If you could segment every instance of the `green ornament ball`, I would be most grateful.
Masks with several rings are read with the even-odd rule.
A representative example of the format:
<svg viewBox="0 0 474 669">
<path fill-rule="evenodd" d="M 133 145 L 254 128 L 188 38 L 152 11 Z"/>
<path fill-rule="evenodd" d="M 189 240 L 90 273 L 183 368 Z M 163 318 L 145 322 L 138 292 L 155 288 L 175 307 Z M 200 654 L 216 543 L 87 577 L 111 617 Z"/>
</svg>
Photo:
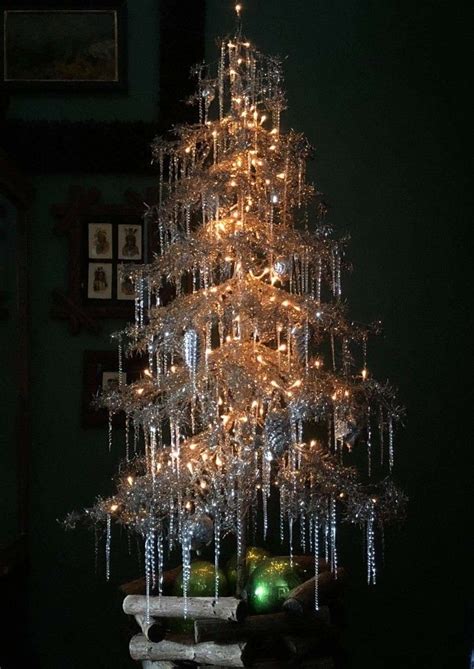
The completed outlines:
<svg viewBox="0 0 474 669">
<path fill-rule="evenodd" d="M 213 563 L 205 561 L 196 561 L 191 564 L 191 571 L 188 590 L 188 596 L 194 597 L 209 596 L 214 596 L 215 592 L 215 568 Z M 224 596 L 228 593 L 228 586 L 227 579 L 223 571 L 219 568 L 219 595 Z M 183 596 L 183 576 L 181 572 L 177 577 L 173 586 L 173 594 L 176 596 Z"/>
<path fill-rule="evenodd" d="M 310 577 L 308 570 L 304 568 L 294 560 L 292 565 L 289 557 L 273 557 L 267 559 L 253 570 L 247 588 L 249 607 L 255 613 L 270 613 L 278 611 L 292 589 Z"/>
<path fill-rule="evenodd" d="M 270 553 L 262 548 L 251 546 L 247 548 L 246 555 L 246 576 L 245 580 L 247 581 L 257 566 L 258 566 L 265 560 L 270 557 Z M 227 563 L 226 566 L 226 572 L 230 593 L 235 593 L 237 577 L 237 555 L 235 552 Z"/>
</svg>

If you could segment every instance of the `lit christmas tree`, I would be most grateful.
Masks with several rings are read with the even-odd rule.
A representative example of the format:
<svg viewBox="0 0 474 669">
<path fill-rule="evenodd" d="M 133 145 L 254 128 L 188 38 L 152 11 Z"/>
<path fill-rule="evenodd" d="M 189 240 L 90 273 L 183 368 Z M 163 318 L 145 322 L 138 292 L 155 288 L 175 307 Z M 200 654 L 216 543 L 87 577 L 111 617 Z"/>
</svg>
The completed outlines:
<svg viewBox="0 0 474 669">
<path fill-rule="evenodd" d="M 285 107 L 280 62 L 262 54 L 237 32 L 233 38 L 222 40 L 216 73 L 206 66 L 197 67 L 198 86 L 192 101 L 198 106 L 198 123 L 174 128 L 172 140 L 158 139 L 152 150 L 159 174 L 159 202 L 145 213 L 148 224 L 155 227 L 160 246 L 151 264 L 128 268 L 136 289 L 135 322 L 116 336 L 119 342 L 120 385 L 99 400 L 113 415 L 123 411 L 126 417 L 126 456 L 114 498 L 99 501 L 85 515 L 106 528 L 108 574 L 111 525 L 116 521 L 144 539 L 147 594 L 155 586 L 161 594 L 164 560 L 171 548 L 182 547 L 183 593 L 187 599 L 192 551 L 214 541 L 217 597 L 221 537 L 230 533 L 236 537 L 238 563 L 242 562 L 249 525 L 253 525 L 265 540 L 269 524 L 267 508 L 271 492 L 279 496 L 281 537 L 288 540 L 291 557 L 296 540 L 303 551 L 314 552 L 316 571 L 320 555 L 337 571 L 337 526 L 340 519 L 360 525 L 365 533 L 368 582 L 376 582 L 375 533 L 377 526 L 400 515 L 405 499 L 388 477 L 394 462 L 393 432 L 401 413 L 390 387 L 371 378 L 366 361 L 367 339 L 373 330 L 350 322 L 342 296 L 341 276 L 346 264 L 344 241 L 337 240 L 324 222 L 325 209 L 314 188 L 305 181 L 305 165 L 312 149 L 301 133 L 281 131 L 280 116 Z M 140 381 L 123 384 L 122 356 L 140 354 L 147 362 Z"/>
</svg>

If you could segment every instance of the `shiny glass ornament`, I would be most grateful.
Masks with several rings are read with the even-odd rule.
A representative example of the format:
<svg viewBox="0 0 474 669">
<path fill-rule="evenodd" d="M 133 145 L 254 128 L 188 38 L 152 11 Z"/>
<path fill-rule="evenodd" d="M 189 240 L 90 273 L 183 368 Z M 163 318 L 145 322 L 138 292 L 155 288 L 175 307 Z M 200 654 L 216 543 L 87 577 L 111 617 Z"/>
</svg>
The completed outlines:
<svg viewBox="0 0 474 669">
<path fill-rule="evenodd" d="M 246 551 L 245 564 L 245 575 L 244 579 L 246 583 L 255 569 L 264 561 L 270 557 L 270 553 L 266 550 L 262 548 L 253 546 L 249 546 Z M 235 593 L 237 578 L 237 554 L 235 553 L 227 562 L 225 571 L 227 578 L 230 593 Z"/>
<path fill-rule="evenodd" d="M 300 565 L 296 559 L 292 561 L 286 557 L 271 557 L 255 568 L 249 580 L 247 591 L 249 606 L 254 613 L 270 613 L 278 611 L 292 589 L 311 577 L 309 568 Z"/>
<path fill-rule="evenodd" d="M 211 562 L 203 561 L 191 562 L 188 590 L 187 595 L 191 597 L 209 597 L 214 595 L 215 581 L 215 567 Z M 178 596 L 183 596 L 183 571 L 177 577 L 173 586 L 173 595 Z M 228 586 L 225 574 L 222 570 L 219 570 L 219 595 L 227 595 L 228 591 Z"/>
</svg>

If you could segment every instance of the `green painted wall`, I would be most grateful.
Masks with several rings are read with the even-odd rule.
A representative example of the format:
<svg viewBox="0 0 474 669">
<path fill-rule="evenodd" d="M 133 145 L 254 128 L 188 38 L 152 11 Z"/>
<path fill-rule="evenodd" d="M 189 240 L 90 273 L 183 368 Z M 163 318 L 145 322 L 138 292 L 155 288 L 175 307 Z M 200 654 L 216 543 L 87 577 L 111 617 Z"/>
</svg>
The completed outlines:
<svg viewBox="0 0 474 669">
<path fill-rule="evenodd" d="M 17 534 L 18 520 L 16 486 L 16 453 L 15 436 L 16 414 L 17 361 L 14 346 L 18 324 L 16 298 L 16 275 L 15 271 L 17 258 L 16 245 L 15 209 L 4 197 L 0 196 L 0 292 L 2 299 L 0 307 L 6 311 L 5 317 L 0 319 L 0 366 L 1 372 L 0 395 L 0 505 L 2 521 L 0 525 L 0 545 L 7 545 L 14 540 Z"/>
</svg>

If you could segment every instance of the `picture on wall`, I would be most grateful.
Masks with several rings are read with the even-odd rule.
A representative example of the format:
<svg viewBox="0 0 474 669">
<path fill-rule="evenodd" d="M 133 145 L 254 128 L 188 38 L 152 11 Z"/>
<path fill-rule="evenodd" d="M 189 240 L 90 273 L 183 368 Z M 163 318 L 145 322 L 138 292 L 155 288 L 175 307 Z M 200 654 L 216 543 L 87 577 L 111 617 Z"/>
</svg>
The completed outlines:
<svg viewBox="0 0 474 669">
<path fill-rule="evenodd" d="M 142 260 L 142 248 L 141 227 L 125 225 L 118 225 L 118 258 L 125 260 Z"/>
<path fill-rule="evenodd" d="M 112 259 L 112 225 L 109 223 L 89 223 L 88 228 L 89 258 L 107 259 Z"/>
<path fill-rule="evenodd" d="M 106 410 L 95 406 L 94 401 L 101 393 L 114 391 L 120 386 L 120 379 L 124 385 L 142 378 L 146 365 L 146 361 L 140 357 L 123 359 L 122 380 L 119 374 L 118 356 L 116 351 L 84 350 L 82 405 L 82 422 L 85 427 L 100 427 L 108 425 L 108 414 Z M 118 413 L 113 418 L 114 426 L 123 427 L 125 422 L 123 413 Z"/>
<path fill-rule="evenodd" d="M 131 279 L 127 272 L 127 265 L 143 262 L 143 227 L 142 222 L 134 223 L 132 218 L 124 219 L 124 217 L 110 216 L 102 221 L 86 222 L 87 234 L 86 267 L 87 277 L 86 298 L 90 300 L 133 301 L 135 294 L 135 288 Z"/>
<path fill-rule="evenodd" d="M 87 294 L 90 299 L 112 299 L 112 265 L 109 263 L 89 263 L 88 268 L 88 290 Z"/>
<path fill-rule="evenodd" d="M 102 373 L 102 390 L 106 392 L 110 391 L 115 390 L 119 387 L 120 383 L 120 376 L 118 371 L 106 371 Z M 127 383 L 127 377 L 126 373 L 122 373 L 122 382 Z"/>
<path fill-rule="evenodd" d="M 72 3 L 73 8 L 17 9 L 3 9 L 3 51 L 4 55 L 3 78 L 5 83 L 32 84 L 47 86 L 51 84 L 62 85 L 118 85 L 124 82 L 124 58 L 122 40 L 122 10 L 119 1 L 115 8 L 110 6 L 102 8 L 99 0 L 96 5 L 86 7 Z"/>
<path fill-rule="evenodd" d="M 131 278 L 126 272 L 126 266 L 121 265 L 119 268 L 117 274 L 117 299 L 122 300 L 133 300 L 135 297 L 135 288 L 133 282 Z"/>
</svg>

